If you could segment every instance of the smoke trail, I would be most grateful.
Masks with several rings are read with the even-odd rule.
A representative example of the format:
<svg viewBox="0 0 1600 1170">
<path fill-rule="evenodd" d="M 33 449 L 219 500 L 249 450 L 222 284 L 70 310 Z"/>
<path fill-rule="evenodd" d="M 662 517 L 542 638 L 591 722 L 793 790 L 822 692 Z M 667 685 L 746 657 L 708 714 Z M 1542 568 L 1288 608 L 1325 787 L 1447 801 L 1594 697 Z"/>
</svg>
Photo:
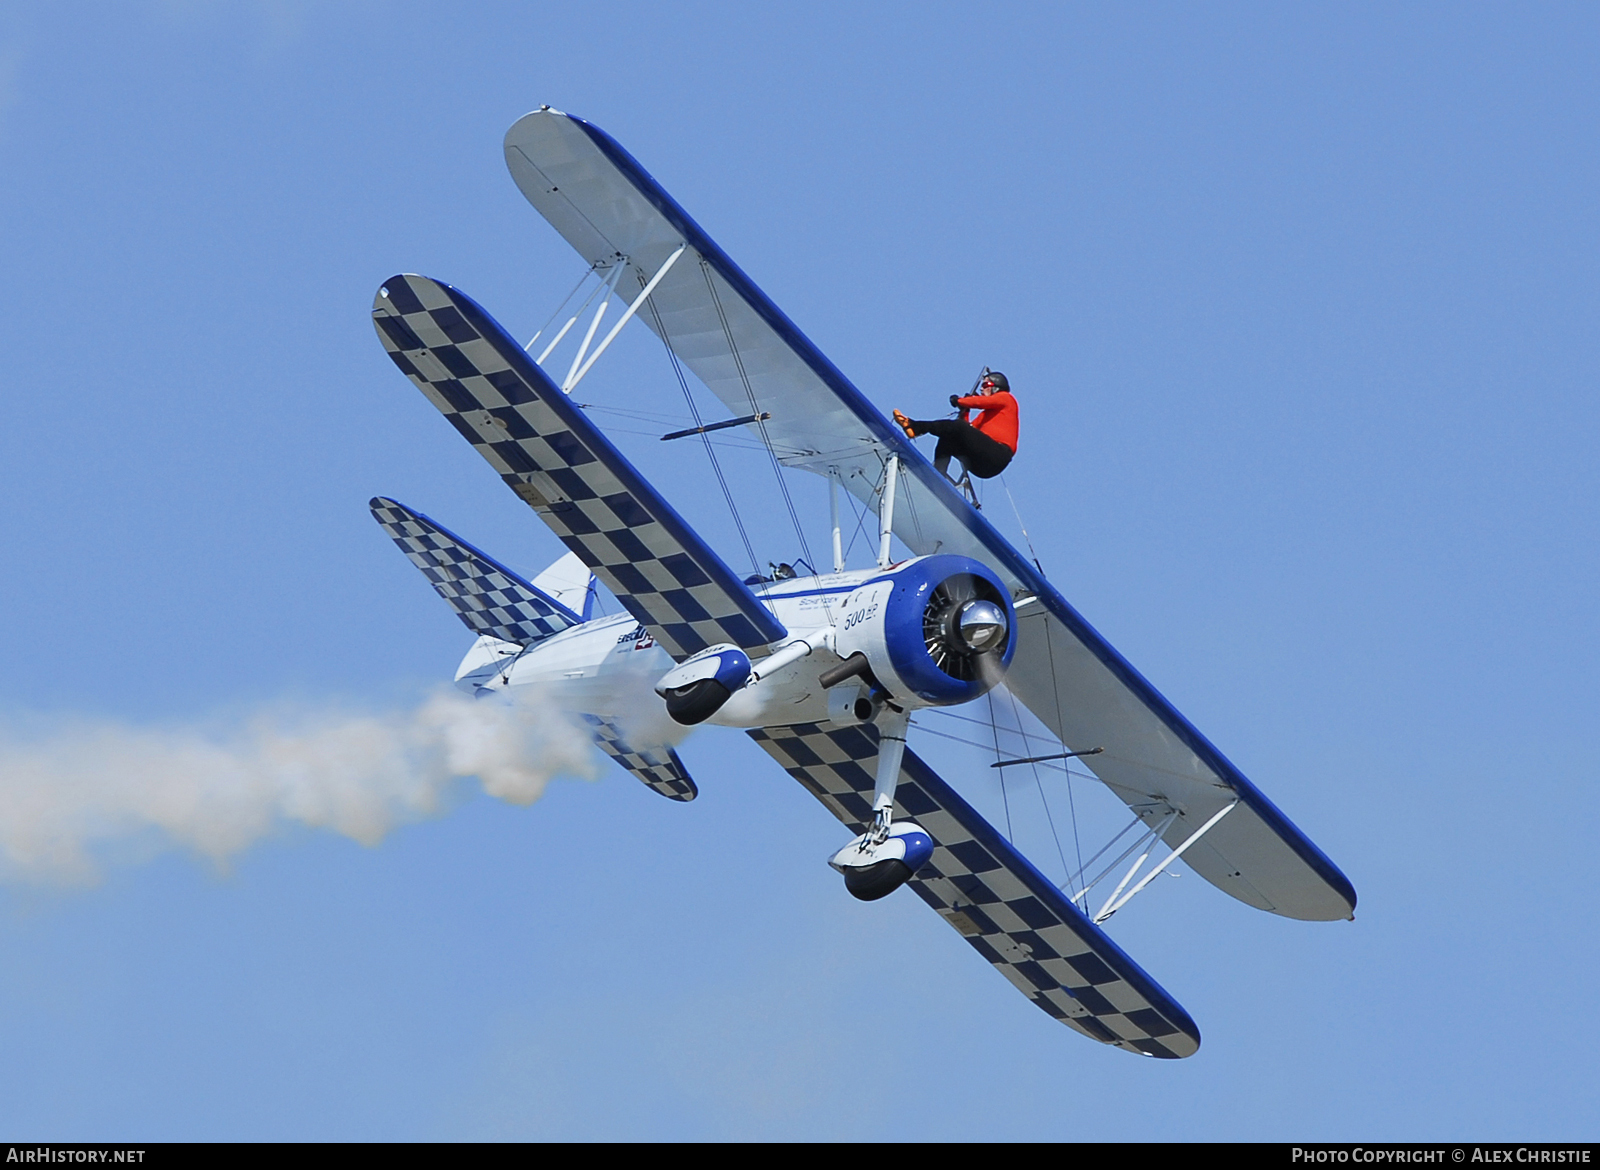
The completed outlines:
<svg viewBox="0 0 1600 1170">
<path fill-rule="evenodd" d="M 155 832 L 220 864 L 288 822 L 328 829 L 372 846 L 398 824 L 436 815 L 461 777 L 476 776 L 488 794 L 515 804 L 532 804 L 557 774 L 594 779 L 597 759 L 588 735 L 551 707 L 536 700 L 476 702 L 456 692 L 440 691 L 413 711 L 358 715 L 276 710 L 221 733 L 192 728 L 151 729 L 104 722 L 77 722 L 32 735 L 0 726 L 0 879 L 83 883 L 97 876 L 96 852 Z"/>
</svg>

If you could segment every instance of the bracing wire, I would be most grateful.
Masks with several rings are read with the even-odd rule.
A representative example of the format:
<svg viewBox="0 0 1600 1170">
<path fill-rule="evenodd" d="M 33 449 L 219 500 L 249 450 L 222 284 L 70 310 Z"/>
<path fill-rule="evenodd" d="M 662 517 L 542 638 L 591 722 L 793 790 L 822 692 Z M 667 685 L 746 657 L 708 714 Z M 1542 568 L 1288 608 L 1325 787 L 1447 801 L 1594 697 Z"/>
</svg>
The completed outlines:
<svg viewBox="0 0 1600 1170">
<path fill-rule="evenodd" d="M 751 564 L 753 575 L 761 575 L 761 568 L 708 434 L 702 433 L 705 449 Z M 662 339 L 679 384 L 696 426 L 702 426 L 703 422 L 678 358 L 672 346 L 652 296 L 647 303 L 656 326 L 656 332 Z"/>
<path fill-rule="evenodd" d="M 1060 837 L 1054 824 L 1053 815 L 1040 778 L 1038 763 L 1033 763 L 1030 767 L 1058 853 L 1065 874 L 1071 869 L 1065 859 Z M 1007 690 L 1013 709 L 1013 714 L 1026 748 L 1030 738 L 1025 731 L 1020 731 L 1022 724 L 1021 715 L 1015 695 Z M 1070 779 L 1068 785 L 1070 792 Z"/>
<path fill-rule="evenodd" d="M 700 267 L 716 311 L 757 426 L 767 447 L 772 468 L 806 562 L 814 568 L 816 561 L 812 554 L 764 419 L 763 412 L 755 394 L 725 312 L 708 262 L 702 257 Z M 824 609 L 829 608 L 824 597 Z"/>
<path fill-rule="evenodd" d="M 990 725 L 993 732 L 993 748 L 997 763 L 1002 757 L 999 742 L 999 729 L 994 710 L 993 690 L 987 695 L 990 715 Z M 1005 814 L 1007 829 L 1007 840 L 1015 842 L 1007 791 L 1005 783 L 1005 774 L 1003 768 L 1000 772 L 1000 787 Z"/>
<path fill-rule="evenodd" d="M 855 527 L 848 545 L 844 551 L 844 557 L 847 563 L 850 554 L 853 550 L 857 539 L 864 534 L 864 519 L 867 514 L 866 509 L 858 506 L 858 502 L 852 493 L 845 492 L 845 496 L 855 518 Z"/>
<path fill-rule="evenodd" d="M 990 745 L 967 739 L 931 728 L 924 724 L 913 722 L 914 726 L 924 733 L 955 742 L 978 748 L 986 752 L 990 750 Z"/>
<path fill-rule="evenodd" d="M 936 715 L 986 729 L 991 727 L 990 721 L 957 715 L 945 709 L 937 708 L 926 708 L 923 713 Z M 1098 779 L 1093 773 L 1072 768 L 1066 764 L 1058 761 L 1045 761 L 1036 766 L 1060 772 L 1083 779 L 1092 780 Z M 991 750 L 991 745 L 963 739 L 933 730 L 922 724 L 918 724 L 930 733 L 981 748 L 986 752 Z"/>
<path fill-rule="evenodd" d="M 909 476 L 902 476 L 900 482 L 905 485 L 901 490 L 907 505 L 919 545 L 923 548 L 927 548 L 927 540 L 922 531 L 916 505 L 915 493 L 910 490 Z"/>
<path fill-rule="evenodd" d="M 583 274 L 567 295 L 523 348 L 528 351 L 557 318 L 591 275 L 595 273 L 599 263 L 590 266 Z"/>
<path fill-rule="evenodd" d="M 1061 728 L 1065 724 L 1061 706 L 1060 688 L 1054 660 L 1053 641 L 1050 637 L 1048 624 L 1043 632 L 1051 672 L 1052 690 L 1056 708 L 1057 728 Z M 1075 854 L 1078 860 L 1080 873 L 1084 867 L 1079 830 L 1079 823 L 1076 813 L 1074 796 L 1069 773 L 1067 787 L 1075 848 Z"/>
<path fill-rule="evenodd" d="M 1034 563 L 1042 575 L 1044 573 L 1029 535 L 1023 522 L 1015 500 L 1002 473 L 999 478 L 1009 500 L 1020 529 L 1029 548 Z"/>
</svg>

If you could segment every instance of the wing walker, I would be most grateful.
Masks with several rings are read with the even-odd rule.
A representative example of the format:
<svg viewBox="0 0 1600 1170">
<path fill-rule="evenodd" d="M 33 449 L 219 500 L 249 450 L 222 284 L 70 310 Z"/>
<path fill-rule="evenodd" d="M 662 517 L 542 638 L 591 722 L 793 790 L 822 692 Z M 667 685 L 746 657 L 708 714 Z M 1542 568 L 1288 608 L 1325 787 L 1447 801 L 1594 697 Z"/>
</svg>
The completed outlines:
<svg viewBox="0 0 1600 1170">
<path fill-rule="evenodd" d="M 390 498 L 373 499 L 372 515 L 478 638 L 458 668 L 457 685 L 491 701 L 531 686 L 583 716 L 601 749 L 665 798 L 690 802 L 698 791 L 678 755 L 644 715 L 663 711 L 679 724 L 741 728 L 841 821 L 851 838 L 828 859 L 854 897 L 871 901 L 908 887 L 1042 1010 L 1092 1039 L 1155 1058 L 1188 1057 L 1201 1043 L 1195 1022 L 1104 931 L 1101 925 L 1177 861 L 1247 905 L 1295 919 L 1350 919 L 1356 892 L 1340 870 L 1074 610 L 1031 561 L 1004 539 L 945 472 L 952 457 L 962 462 L 965 482 L 998 474 L 1016 448 L 1016 404 L 1003 375 L 986 370 L 973 394 L 952 401 L 979 421 L 886 419 L 615 140 L 594 125 L 547 107 L 519 119 L 505 135 L 505 159 L 521 193 L 582 258 L 592 293 L 549 339 L 520 344 L 463 291 L 419 275 L 394 275 L 382 285 L 371 310 L 379 339 L 392 360 L 569 550 L 530 582 L 427 517 Z M 831 488 L 832 570 L 801 563 L 741 578 L 621 454 L 570 395 L 635 317 L 731 412 L 665 439 L 738 429 L 785 468 L 825 476 Z M 1117 839 L 1063 884 L 1046 877 L 905 743 L 914 713 L 971 704 L 1002 687 L 1053 736 L 1050 750 L 995 767 L 1072 759 L 1129 806 L 1134 843 L 1094 877 L 1086 872 L 1123 841 Z M 841 495 L 877 516 L 877 555 L 871 568 L 846 569 L 840 518 Z M 613 594 L 625 612 L 595 615 L 596 580 Z M 940 437 L 933 464 L 912 443 L 926 432 Z M 1094 908 L 1089 891 L 1120 874 L 1112 894 Z M 914 554 L 892 562 L 891 536 Z M 551 357 L 570 335 L 571 360 Z M 1145 866 L 1158 841 L 1167 859 Z"/>
</svg>

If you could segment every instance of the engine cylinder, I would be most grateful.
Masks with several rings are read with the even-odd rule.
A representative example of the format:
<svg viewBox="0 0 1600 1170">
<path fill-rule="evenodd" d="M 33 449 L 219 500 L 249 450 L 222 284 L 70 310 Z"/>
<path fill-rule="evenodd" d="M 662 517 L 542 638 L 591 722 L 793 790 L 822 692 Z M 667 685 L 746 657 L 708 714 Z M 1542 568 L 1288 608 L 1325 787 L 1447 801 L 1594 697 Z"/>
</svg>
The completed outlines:
<svg viewBox="0 0 1600 1170">
<path fill-rule="evenodd" d="M 936 555 L 912 560 L 858 587 L 846 600 L 836 640 L 838 654 L 847 660 L 857 652 L 865 657 L 873 675 L 896 703 L 924 706 L 960 704 L 982 696 L 1000 680 L 1013 655 L 1015 615 L 1009 594 L 992 570 L 968 557 Z"/>
</svg>

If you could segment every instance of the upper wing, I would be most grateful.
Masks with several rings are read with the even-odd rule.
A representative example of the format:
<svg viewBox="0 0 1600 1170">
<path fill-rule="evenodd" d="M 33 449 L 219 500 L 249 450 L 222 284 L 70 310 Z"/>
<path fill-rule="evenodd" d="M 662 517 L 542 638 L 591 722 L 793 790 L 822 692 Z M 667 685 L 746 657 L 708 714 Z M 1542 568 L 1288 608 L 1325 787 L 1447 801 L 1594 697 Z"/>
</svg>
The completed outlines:
<svg viewBox="0 0 1600 1170">
<path fill-rule="evenodd" d="M 422 573 L 472 632 L 526 647 L 582 623 L 580 617 L 558 601 L 425 516 L 392 499 L 379 497 L 369 501 L 373 517 Z"/>
<path fill-rule="evenodd" d="M 1150 1056 L 1170 1058 L 1192 1055 L 1200 1045 L 1199 1030 L 1185 1011 L 922 760 L 907 749 L 896 791 L 896 815 L 913 817 L 937 844 L 932 857 L 907 884 L 1024 994 L 1046 1012 L 1096 1040 Z M 854 833 L 863 832 L 872 818 L 873 764 L 878 752 L 876 729 L 869 725 L 839 728 L 807 724 L 748 733 Z"/>
<path fill-rule="evenodd" d="M 629 264 L 639 289 L 682 243 L 690 248 L 657 286 L 640 318 L 667 341 L 677 356 L 737 415 L 770 412 L 771 419 L 755 423 L 785 463 L 826 473 L 828 467 L 869 472 L 867 490 L 898 433 L 611 136 L 586 122 L 546 109 L 521 118 L 505 135 L 506 164 L 524 195 L 590 264 L 611 264 L 620 256 Z M 628 277 L 623 276 L 617 290 L 625 293 Z"/>
<path fill-rule="evenodd" d="M 617 596 L 624 606 L 678 660 L 723 641 L 754 651 L 784 636 L 787 630 L 523 351 L 476 303 L 453 288 L 425 277 L 396 275 L 381 288 L 372 309 L 378 334 L 390 357 L 517 493 Z"/>
<path fill-rule="evenodd" d="M 697 264 L 681 257 L 650 298 L 657 311 L 639 315 L 736 415 L 770 413 L 772 419 L 753 424 L 785 464 L 839 477 L 847 490 L 874 507 L 883 464 L 893 454 L 902 464 L 894 516 L 894 531 L 914 553 L 957 552 L 995 567 L 1025 607 L 1008 686 L 1072 749 L 1105 748 L 1083 762 L 1153 825 L 1170 807 L 1181 811 L 1166 833 L 1173 846 L 1236 796 L 1240 805 L 1184 855 L 1196 872 L 1249 904 L 1300 919 L 1334 919 L 1353 914 L 1356 892 L 1338 868 L 1068 604 L 1035 567 L 1015 550 L 794 325 L 627 152 L 597 126 L 548 109 L 518 120 L 504 139 L 508 167 L 524 195 L 591 264 L 626 259 L 641 285 L 680 244 L 687 244 Z"/>
</svg>

